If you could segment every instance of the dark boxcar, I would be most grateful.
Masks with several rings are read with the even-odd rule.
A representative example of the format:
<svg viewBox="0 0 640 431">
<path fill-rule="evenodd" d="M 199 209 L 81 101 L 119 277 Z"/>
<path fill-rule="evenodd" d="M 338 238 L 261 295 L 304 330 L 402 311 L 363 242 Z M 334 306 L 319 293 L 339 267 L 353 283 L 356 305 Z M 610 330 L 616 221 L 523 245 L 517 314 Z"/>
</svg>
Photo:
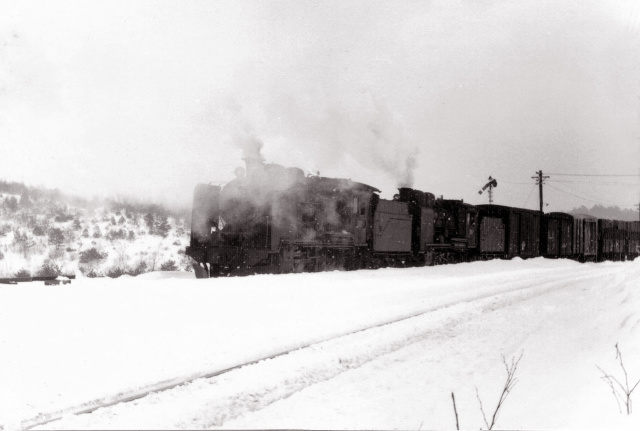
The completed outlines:
<svg viewBox="0 0 640 431">
<path fill-rule="evenodd" d="M 478 205 L 480 230 L 480 250 L 481 257 L 498 254 L 496 250 L 499 246 L 496 242 L 504 230 L 504 250 L 500 257 L 512 258 L 518 256 L 523 258 L 540 257 L 540 234 L 542 215 L 539 211 L 495 205 Z M 485 230 L 491 232 L 492 236 L 490 240 L 483 239 L 482 235 Z"/>
<path fill-rule="evenodd" d="M 580 215 L 576 214 L 572 216 L 574 217 L 573 233 L 573 252 L 575 258 L 582 262 L 589 261 L 596 261 L 598 249 L 598 241 L 597 218 L 587 215 Z"/>
<path fill-rule="evenodd" d="M 543 225 L 541 238 L 542 254 L 547 257 L 554 258 L 565 258 L 573 256 L 573 252 L 574 219 L 572 215 L 559 212 L 544 213 L 543 221 Z"/>
<path fill-rule="evenodd" d="M 506 229 L 502 218 L 498 217 L 485 216 L 481 218 L 479 232 L 479 253 L 484 256 L 494 255 L 499 256 L 504 255 L 506 250 Z"/>
<path fill-rule="evenodd" d="M 611 260 L 616 261 L 623 260 L 625 255 L 626 233 L 624 222 L 616 220 L 598 219 L 598 260 Z"/>
<path fill-rule="evenodd" d="M 635 221 L 633 222 L 626 222 L 627 240 L 627 248 L 626 252 L 628 260 L 632 260 L 640 255 L 640 221 Z"/>
</svg>

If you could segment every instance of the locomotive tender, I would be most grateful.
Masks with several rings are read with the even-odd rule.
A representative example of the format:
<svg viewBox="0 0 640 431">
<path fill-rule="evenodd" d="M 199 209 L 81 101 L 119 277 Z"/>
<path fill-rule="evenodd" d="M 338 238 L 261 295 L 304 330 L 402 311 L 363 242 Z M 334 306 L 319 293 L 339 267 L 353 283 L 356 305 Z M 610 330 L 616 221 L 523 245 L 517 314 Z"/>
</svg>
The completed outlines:
<svg viewBox="0 0 640 431">
<path fill-rule="evenodd" d="M 381 199 L 375 187 L 345 179 L 305 176 L 301 169 L 265 163 L 259 156 L 245 158 L 246 170 L 238 167 L 235 179 L 223 187 L 201 184 L 195 187 L 192 217 L 191 241 L 185 253 L 192 258 L 196 277 L 200 278 L 261 273 L 309 272 L 336 269 L 378 268 L 388 266 L 418 266 L 461 262 L 480 259 L 547 256 L 574 258 L 582 261 L 603 259 L 620 260 L 636 258 L 640 251 L 640 222 L 619 222 L 561 213 L 542 214 L 538 211 L 495 205 L 469 205 L 460 200 L 436 199 L 433 194 L 409 188 L 401 188 L 392 200 Z"/>
</svg>

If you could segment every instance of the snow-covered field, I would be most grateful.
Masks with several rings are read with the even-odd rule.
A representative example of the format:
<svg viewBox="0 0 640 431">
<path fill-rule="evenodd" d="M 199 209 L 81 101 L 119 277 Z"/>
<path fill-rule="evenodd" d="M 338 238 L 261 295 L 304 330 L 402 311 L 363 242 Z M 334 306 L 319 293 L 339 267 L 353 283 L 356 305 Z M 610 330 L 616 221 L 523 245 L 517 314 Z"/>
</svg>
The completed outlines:
<svg viewBox="0 0 640 431">
<path fill-rule="evenodd" d="M 128 428 L 225 428 L 456 429 L 451 392 L 455 397 L 461 429 L 486 428 L 478 401 L 479 394 L 489 423 L 506 378 L 505 363 L 523 354 L 515 375 L 518 381 L 502 407 L 495 428 L 522 429 L 598 427 L 640 429 L 640 411 L 628 416 L 621 411 L 599 368 L 623 379 L 615 348 L 618 343 L 631 385 L 640 379 L 640 262 L 581 264 L 565 260 L 518 259 L 439 267 L 197 280 L 189 273 L 155 273 L 115 279 L 78 279 L 65 286 L 45 286 L 41 284 L 0 285 L 0 424 L 4 429 L 25 428 L 41 423 L 41 429 Z M 90 414 L 74 414 L 127 397 L 137 399 L 97 409 Z M 248 362 L 252 364 L 211 377 L 203 377 Z M 271 359 L 259 359 L 291 351 Z"/>
</svg>

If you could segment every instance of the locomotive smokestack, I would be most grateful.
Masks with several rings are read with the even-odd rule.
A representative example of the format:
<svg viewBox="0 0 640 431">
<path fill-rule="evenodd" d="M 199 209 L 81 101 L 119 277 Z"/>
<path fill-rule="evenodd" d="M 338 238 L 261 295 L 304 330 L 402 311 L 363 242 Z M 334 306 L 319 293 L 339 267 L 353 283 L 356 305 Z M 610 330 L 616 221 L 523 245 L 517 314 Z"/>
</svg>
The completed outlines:
<svg viewBox="0 0 640 431">
<path fill-rule="evenodd" d="M 249 177 L 253 176 L 257 173 L 262 171 L 264 167 L 264 158 L 259 154 L 253 155 L 244 157 L 243 159 L 246 165 L 246 173 Z"/>
<path fill-rule="evenodd" d="M 264 158 L 261 153 L 261 149 L 263 144 L 260 140 L 253 136 L 248 136 L 240 144 L 243 151 L 243 159 L 246 165 L 246 174 L 249 179 L 264 170 Z"/>
</svg>

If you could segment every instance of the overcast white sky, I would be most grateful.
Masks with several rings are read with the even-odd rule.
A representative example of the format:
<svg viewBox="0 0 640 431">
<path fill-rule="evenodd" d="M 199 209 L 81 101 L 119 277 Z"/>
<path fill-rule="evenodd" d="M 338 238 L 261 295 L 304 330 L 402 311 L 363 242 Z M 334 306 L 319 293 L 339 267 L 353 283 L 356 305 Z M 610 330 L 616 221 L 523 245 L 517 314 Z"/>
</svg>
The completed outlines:
<svg viewBox="0 0 640 431">
<path fill-rule="evenodd" d="M 537 209 L 538 195 L 532 177 L 537 170 L 554 174 L 640 174 L 640 4 L 637 0 L 419 1 L 43 1 L 37 2 L 0 0 L 0 178 L 88 195 L 126 193 L 188 205 L 196 182 L 227 182 L 241 163 L 242 141 L 258 138 L 267 161 L 367 183 L 382 189 L 384 197 L 390 197 L 400 182 L 412 179 L 416 188 L 474 203 L 486 203 L 487 197 L 476 194 L 490 175 L 498 179 L 494 203 Z M 569 177 L 552 175 L 544 194 L 551 211 L 598 203 L 630 208 L 640 200 L 639 177 Z"/>
</svg>

